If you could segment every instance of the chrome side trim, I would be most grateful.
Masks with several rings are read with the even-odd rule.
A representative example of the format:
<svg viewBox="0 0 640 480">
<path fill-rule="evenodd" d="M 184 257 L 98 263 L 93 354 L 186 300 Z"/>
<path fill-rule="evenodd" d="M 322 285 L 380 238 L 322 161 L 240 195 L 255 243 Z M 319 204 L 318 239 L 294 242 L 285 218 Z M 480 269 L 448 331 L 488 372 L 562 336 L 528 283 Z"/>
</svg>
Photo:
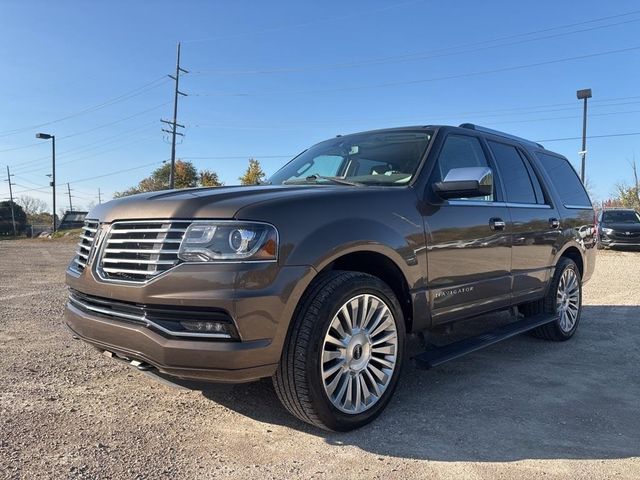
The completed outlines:
<svg viewBox="0 0 640 480">
<path fill-rule="evenodd" d="M 447 203 L 449 205 L 462 206 L 483 206 L 498 207 L 521 208 L 546 209 L 551 209 L 552 207 L 547 204 L 533 204 L 513 202 L 496 202 L 476 200 L 448 200 Z"/>
<path fill-rule="evenodd" d="M 506 206 L 510 208 L 523 208 L 544 209 L 549 209 L 553 208 L 550 205 L 546 204 L 532 204 L 520 203 L 512 202 L 508 202 L 507 201 Z"/>
<path fill-rule="evenodd" d="M 589 205 L 580 205 L 564 204 L 564 207 L 568 209 L 574 209 L 589 210 L 593 210 L 593 206 Z"/>
<path fill-rule="evenodd" d="M 162 326 L 149 320 L 144 316 L 123 313 L 87 304 L 69 295 L 69 305 L 76 306 L 97 313 L 116 318 L 120 318 L 128 320 L 133 320 L 137 322 L 144 323 L 146 327 L 152 327 L 172 336 L 185 337 L 198 337 L 207 338 L 232 339 L 231 335 L 224 333 L 208 333 L 186 332 L 176 332 L 169 330 Z"/>
</svg>

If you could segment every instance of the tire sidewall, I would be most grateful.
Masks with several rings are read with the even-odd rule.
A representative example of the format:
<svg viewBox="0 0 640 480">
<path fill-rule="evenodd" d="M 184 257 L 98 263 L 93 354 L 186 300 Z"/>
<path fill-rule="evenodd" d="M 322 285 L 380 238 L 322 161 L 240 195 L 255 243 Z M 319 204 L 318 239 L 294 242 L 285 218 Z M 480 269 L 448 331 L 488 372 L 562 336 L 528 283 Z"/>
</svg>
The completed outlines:
<svg viewBox="0 0 640 480">
<path fill-rule="evenodd" d="M 560 326 L 560 317 L 555 322 L 556 328 L 559 335 L 565 339 L 571 338 L 575 333 L 580 322 L 582 311 L 582 279 L 577 265 L 572 260 L 566 259 L 561 263 L 560 269 L 557 273 L 552 286 L 553 288 L 551 292 L 553 304 L 552 309 L 552 313 L 557 315 L 557 311 L 556 296 L 559 283 L 562 276 L 567 269 L 573 270 L 577 277 L 578 281 L 578 285 L 579 307 L 577 317 L 575 323 L 570 331 L 566 332 Z"/>
<path fill-rule="evenodd" d="M 354 281 L 352 286 L 337 290 L 332 293 L 319 311 L 317 320 L 312 331 L 307 354 L 306 374 L 311 397 L 314 402 L 314 406 L 319 417 L 331 430 L 344 431 L 353 429 L 368 423 L 378 416 L 389 402 L 395 390 L 402 370 L 405 348 L 406 329 L 401 307 L 392 291 L 382 282 L 374 277 L 360 277 Z M 398 350 L 396 360 L 396 364 L 392 378 L 384 393 L 374 406 L 362 413 L 353 415 L 347 414 L 337 409 L 326 395 L 321 372 L 321 361 L 324 339 L 333 318 L 340 307 L 350 299 L 361 294 L 371 294 L 376 296 L 386 303 L 393 315 L 398 335 Z"/>
</svg>

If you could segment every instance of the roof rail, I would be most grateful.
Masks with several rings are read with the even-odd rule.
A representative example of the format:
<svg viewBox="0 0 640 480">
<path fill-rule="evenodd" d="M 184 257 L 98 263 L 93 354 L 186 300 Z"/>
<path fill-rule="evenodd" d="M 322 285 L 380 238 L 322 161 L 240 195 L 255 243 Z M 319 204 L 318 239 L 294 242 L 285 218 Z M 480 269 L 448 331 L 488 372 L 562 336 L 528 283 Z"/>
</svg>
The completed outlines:
<svg viewBox="0 0 640 480">
<path fill-rule="evenodd" d="M 470 123 L 464 123 L 459 125 L 460 128 L 464 128 L 474 130 L 481 132 L 487 133 L 511 139 L 523 143 L 531 145 L 544 149 L 543 145 L 539 143 L 519 137 L 503 132 L 496 130 L 484 127 Z"/>
</svg>

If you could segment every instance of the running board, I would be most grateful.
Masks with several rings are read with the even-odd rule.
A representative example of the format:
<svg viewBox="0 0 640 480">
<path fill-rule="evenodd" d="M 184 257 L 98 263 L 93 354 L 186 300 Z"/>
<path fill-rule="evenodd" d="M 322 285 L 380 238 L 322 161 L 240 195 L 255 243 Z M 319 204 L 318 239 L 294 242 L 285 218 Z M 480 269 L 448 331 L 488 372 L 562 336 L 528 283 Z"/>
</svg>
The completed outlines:
<svg viewBox="0 0 640 480">
<path fill-rule="evenodd" d="M 501 326 L 492 331 L 473 337 L 468 338 L 436 348 L 427 350 L 412 357 L 412 359 L 418 368 L 427 369 L 432 368 L 465 355 L 536 328 L 556 320 L 556 317 L 552 315 L 538 315 Z"/>
</svg>

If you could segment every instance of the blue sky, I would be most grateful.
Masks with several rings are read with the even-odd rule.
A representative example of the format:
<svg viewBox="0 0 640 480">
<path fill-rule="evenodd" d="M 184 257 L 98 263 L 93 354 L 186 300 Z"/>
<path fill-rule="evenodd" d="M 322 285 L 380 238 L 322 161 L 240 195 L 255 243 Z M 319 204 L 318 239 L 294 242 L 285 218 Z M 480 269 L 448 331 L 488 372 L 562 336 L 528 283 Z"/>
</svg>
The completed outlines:
<svg viewBox="0 0 640 480">
<path fill-rule="evenodd" d="M 99 187 L 107 200 L 113 192 L 135 184 L 169 157 L 170 149 L 158 120 L 171 117 L 172 83 L 163 76 L 174 70 L 176 41 L 182 41 L 183 66 L 191 72 L 182 78 L 181 89 L 190 95 L 180 102 L 179 121 L 187 126 L 184 139 L 178 146 L 178 157 L 192 160 L 198 168 L 215 169 L 226 184 L 235 184 L 251 156 L 260 160 L 267 173 L 272 173 L 290 157 L 313 143 L 338 134 L 382 127 L 433 123 L 456 124 L 469 121 L 536 140 L 581 136 L 581 105 L 575 97 L 576 88 L 593 88 L 588 131 L 591 136 L 640 132 L 640 37 L 640 5 L 634 1 L 602 2 L 598 1 L 566 2 L 460 1 L 453 3 L 424 0 L 324 2 L 261 1 L 208 2 L 128 1 L 91 2 L 4 0 L 0 5 L 0 177 L 6 176 L 6 164 L 13 168 L 16 195 L 29 194 L 49 202 L 50 144 L 33 137 L 38 130 L 56 134 L 58 155 L 57 184 L 70 183 L 77 206 L 96 200 Z M 609 197 L 616 182 L 630 178 L 628 161 L 640 147 L 640 135 L 594 138 L 588 141 L 587 174 L 599 199 Z M 542 143 L 578 164 L 579 139 Z M 8 184 L 1 181 L 0 198 L 8 197 Z M 67 205 L 66 192 L 60 187 L 58 203 Z"/>
</svg>

